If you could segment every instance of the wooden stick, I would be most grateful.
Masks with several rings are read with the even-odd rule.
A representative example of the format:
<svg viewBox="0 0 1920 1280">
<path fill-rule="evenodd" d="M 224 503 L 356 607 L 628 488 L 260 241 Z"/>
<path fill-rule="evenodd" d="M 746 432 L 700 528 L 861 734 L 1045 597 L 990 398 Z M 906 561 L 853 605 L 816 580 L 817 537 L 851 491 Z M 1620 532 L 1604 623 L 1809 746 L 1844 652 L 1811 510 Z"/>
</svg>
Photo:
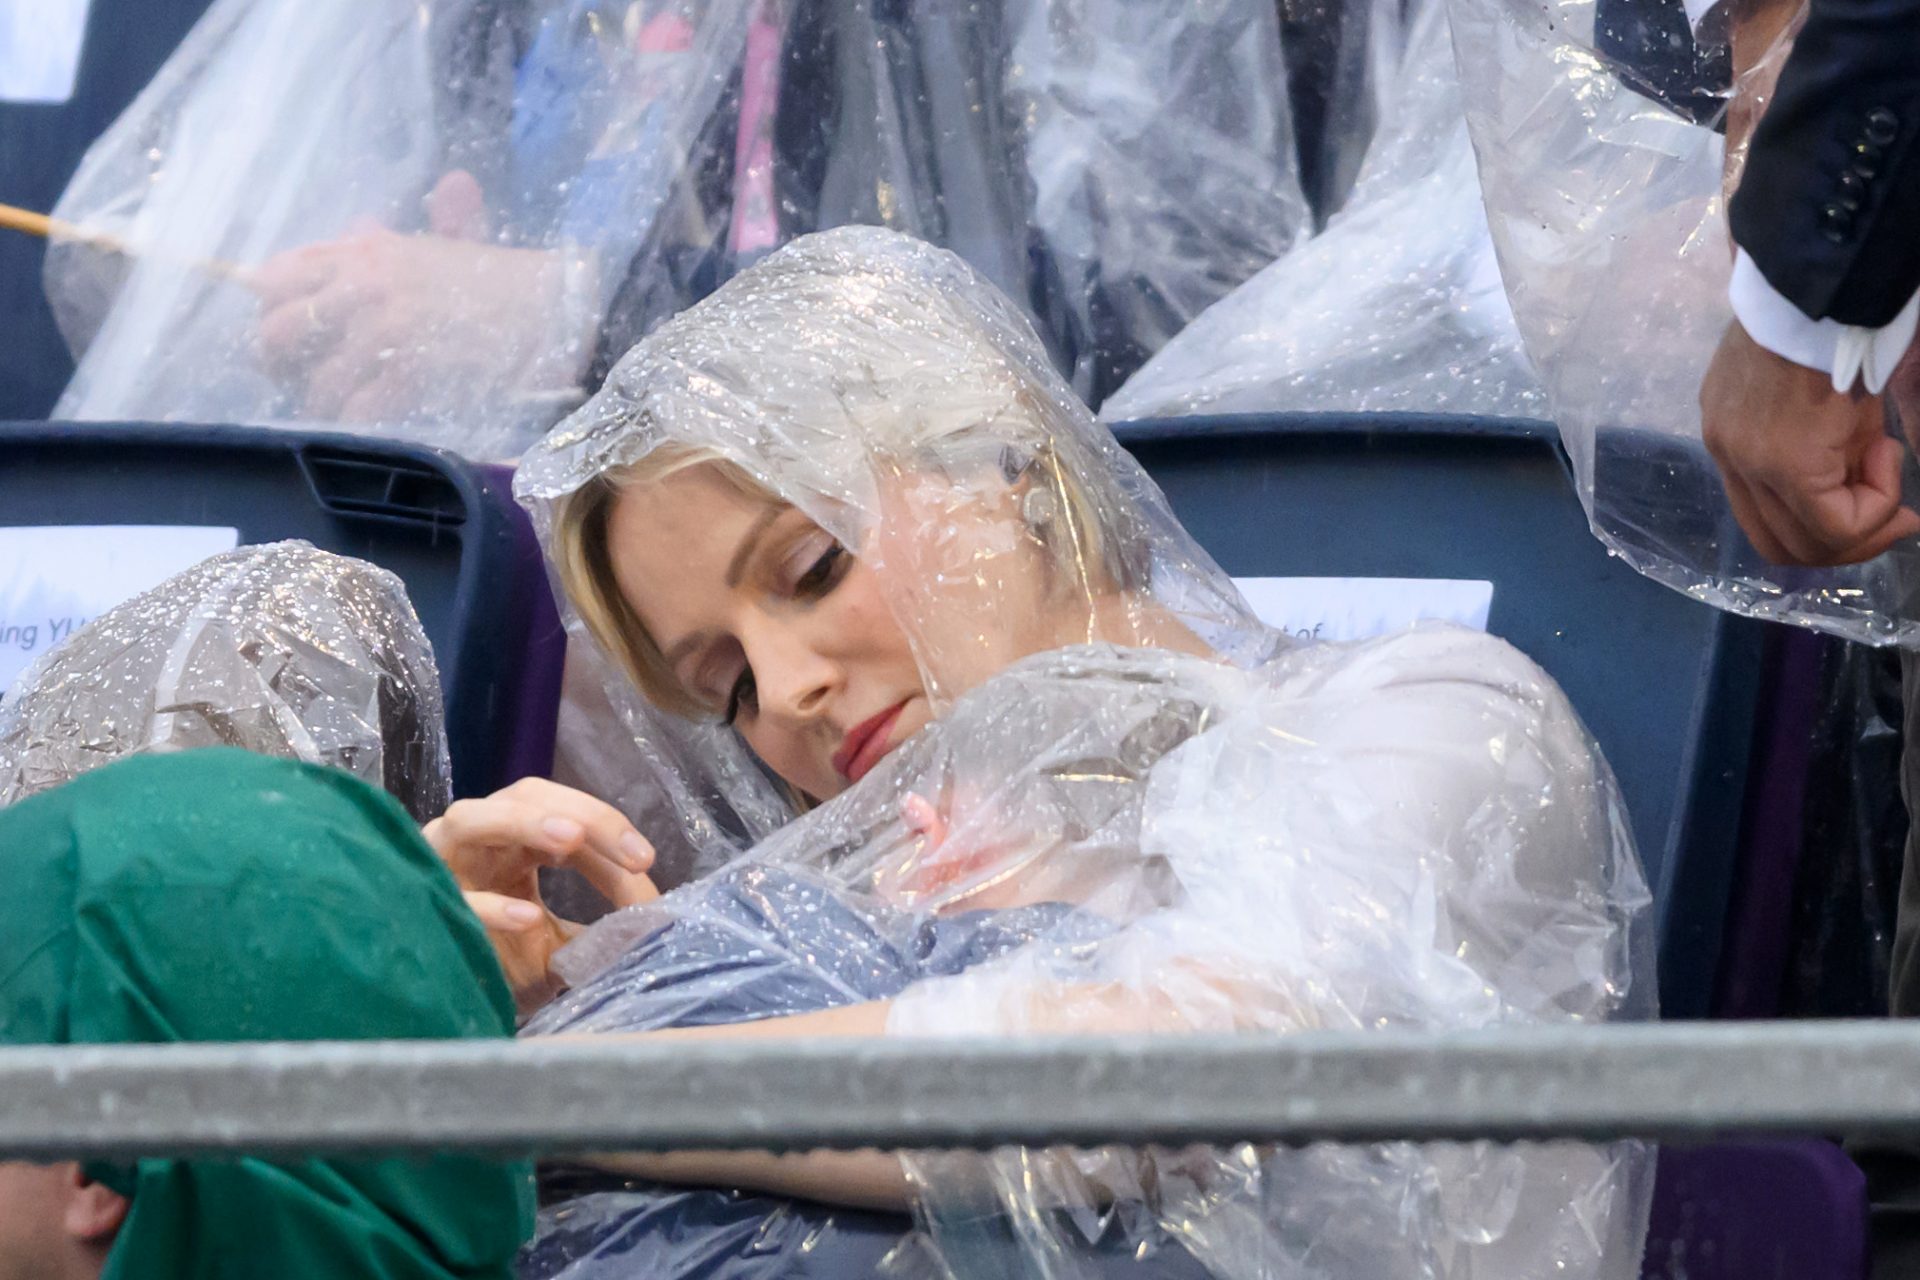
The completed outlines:
<svg viewBox="0 0 1920 1280">
<path fill-rule="evenodd" d="M 56 225 L 53 219 L 38 213 L 8 205 L 0 204 L 0 227 L 50 239 L 56 233 Z"/>
<path fill-rule="evenodd" d="M 92 230 L 33 211 L 0 203 L 0 228 L 45 238 L 78 242 L 108 252 L 132 258 L 147 256 L 117 236 Z M 194 269 L 220 279 L 245 284 L 246 272 L 236 264 L 216 259 L 199 259 L 189 263 Z"/>
</svg>

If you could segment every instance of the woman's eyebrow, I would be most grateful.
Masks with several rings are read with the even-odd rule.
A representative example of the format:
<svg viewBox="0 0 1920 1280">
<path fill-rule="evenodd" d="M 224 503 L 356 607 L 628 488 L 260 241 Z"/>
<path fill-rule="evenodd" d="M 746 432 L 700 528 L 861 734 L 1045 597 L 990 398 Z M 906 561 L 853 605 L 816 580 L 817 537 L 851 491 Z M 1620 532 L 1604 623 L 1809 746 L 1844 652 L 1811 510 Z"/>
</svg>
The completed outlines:
<svg viewBox="0 0 1920 1280">
<path fill-rule="evenodd" d="M 747 564 L 760 539 L 768 527 L 791 507 L 787 504 L 782 503 L 770 506 L 759 515 L 743 537 L 730 562 L 725 575 L 725 583 L 728 588 L 737 587 Z"/>
</svg>

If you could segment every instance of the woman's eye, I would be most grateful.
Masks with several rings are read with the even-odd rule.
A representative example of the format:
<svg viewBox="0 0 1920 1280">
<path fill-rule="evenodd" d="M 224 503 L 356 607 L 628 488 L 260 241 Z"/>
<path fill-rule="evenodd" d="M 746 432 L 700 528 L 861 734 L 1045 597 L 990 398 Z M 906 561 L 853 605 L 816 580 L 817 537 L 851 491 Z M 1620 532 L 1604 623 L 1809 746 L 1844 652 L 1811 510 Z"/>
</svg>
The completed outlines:
<svg viewBox="0 0 1920 1280">
<path fill-rule="evenodd" d="M 796 593 L 802 595 L 817 595 L 832 585 L 833 578 L 845 554 L 844 549 L 836 542 L 832 542 L 794 584 Z"/>
<path fill-rule="evenodd" d="M 724 723 L 729 726 L 734 725 L 742 708 L 752 710 L 756 708 L 756 686 L 751 670 L 744 668 L 729 692 L 724 719 Z"/>
</svg>

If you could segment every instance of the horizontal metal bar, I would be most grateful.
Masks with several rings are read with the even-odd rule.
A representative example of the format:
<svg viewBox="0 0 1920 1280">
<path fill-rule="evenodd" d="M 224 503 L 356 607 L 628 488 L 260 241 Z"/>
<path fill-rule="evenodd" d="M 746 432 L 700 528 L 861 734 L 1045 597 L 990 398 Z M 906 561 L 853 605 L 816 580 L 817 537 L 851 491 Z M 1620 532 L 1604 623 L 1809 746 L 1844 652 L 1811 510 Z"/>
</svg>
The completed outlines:
<svg viewBox="0 0 1920 1280">
<path fill-rule="evenodd" d="M 1286 1036 L 708 1042 L 556 1041 L 74 1047 L 0 1049 L 0 1156 L 41 1159 L 219 1152 L 276 1154 L 424 1149 L 559 1152 L 589 1149 L 975 1147 L 1001 1144 L 1255 1142 L 1649 1137 L 1695 1139 L 1739 1133 L 1920 1134 L 1920 1023 L 1821 1022 L 1533 1028 L 1467 1034 L 1311 1033 Z"/>
</svg>

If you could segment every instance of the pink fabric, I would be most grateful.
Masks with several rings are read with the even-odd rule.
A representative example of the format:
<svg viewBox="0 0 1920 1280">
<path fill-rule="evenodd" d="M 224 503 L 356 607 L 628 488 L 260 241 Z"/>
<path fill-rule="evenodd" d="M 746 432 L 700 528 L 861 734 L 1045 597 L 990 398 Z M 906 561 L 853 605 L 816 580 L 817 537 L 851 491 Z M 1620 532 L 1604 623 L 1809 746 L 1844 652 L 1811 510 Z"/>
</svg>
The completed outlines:
<svg viewBox="0 0 1920 1280">
<path fill-rule="evenodd" d="M 642 26 L 635 39 L 636 52 L 644 53 L 682 52 L 692 48 L 694 29 L 690 22 L 677 14 L 661 14 L 648 21 Z"/>
<path fill-rule="evenodd" d="M 688 20 L 676 13 L 662 13 L 647 21 L 632 33 L 632 50 L 637 67 L 635 103 L 643 105 L 653 102 L 665 91 L 668 79 L 661 71 L 662 63 L 672 63 L 675 55 L 689 52 L 693 46 L 695 30 Z M 629 9 L 629 23 L 640 5 L 636 4 Z"/>
<path fill-rule="evenodd" d="M 778 88 L 781 36 L 776 0 L 764 0 L 757 6 L 748 31 L 743 69 L 741 104 L 735 154 L 733 211 L 729 244 L 734 255 L 761 253 L 779 245 L 779 227 L 774 205 L 772 132 Z"/>
</svg>

